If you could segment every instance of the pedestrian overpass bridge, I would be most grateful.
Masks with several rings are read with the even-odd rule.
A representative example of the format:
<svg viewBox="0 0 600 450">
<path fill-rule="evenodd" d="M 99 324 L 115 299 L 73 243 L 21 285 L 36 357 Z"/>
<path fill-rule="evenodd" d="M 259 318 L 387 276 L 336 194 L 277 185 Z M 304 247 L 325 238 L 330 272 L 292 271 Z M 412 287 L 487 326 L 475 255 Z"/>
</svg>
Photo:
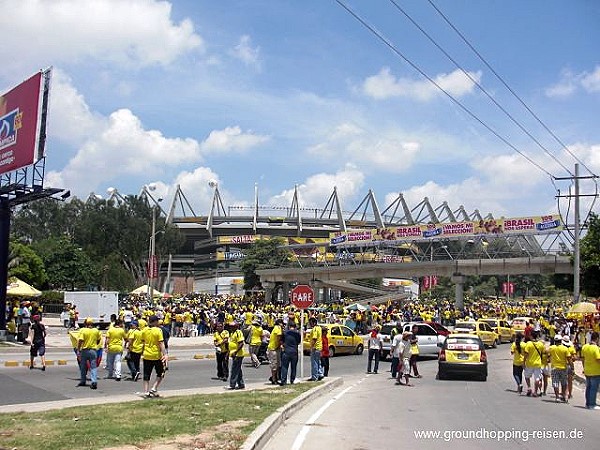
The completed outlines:
<svg viewBox="0 0 600 450">
<path fill-rule="evenodd" d="M 450 277 L 456 286 L 455 297 L 457 307 L 462 308 L 464 304 L 464 289 L 465 276 L 497 275 L 528 275 L 551 274 L 568 274 L 573 273 L 573 265 L 570 256 L 553 255 L 492 259 L 467 259 L 418 261 L 391 263 L 370 263 L 355 265 L 323 266 L 319 267 L 265 269 L 256 271 L 268 295 L 277 283 L 284 283 L 284 290 L 288 290 L 289 283 L 294 283 L 314 285 L 325 285 L 329 282 L 370 278 L 411 278 L 432 275 Z"/>
</svg>

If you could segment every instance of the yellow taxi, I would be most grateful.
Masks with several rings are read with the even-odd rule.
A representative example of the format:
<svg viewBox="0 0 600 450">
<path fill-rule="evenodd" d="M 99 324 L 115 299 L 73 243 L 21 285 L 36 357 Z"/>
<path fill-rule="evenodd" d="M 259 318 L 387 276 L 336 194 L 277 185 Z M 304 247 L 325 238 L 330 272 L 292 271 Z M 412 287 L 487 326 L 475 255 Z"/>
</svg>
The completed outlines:
<svg viewBox="0 0 600 450">
<path fill-rule="evenodd" d="M 525 328 L 527 323 L 532 324 L 534 322 L 533 318 L 529 317 L 516 317 L 511 321 L 511 326 L 515 334 L 518 333 L 524 334 Z"/>
<path fill-rule="evenodd" d="M 364 344 L 363 339 L 348 327 L 340 324 L 319 324 L 319 326 L 326 327 L 329 346 L 330 357 L 340 354 L 354 354 L 359 355 L 363 353 L 364 349 Z M 307 329 L 304 335 L 303 350 L 306 355 L 310 350 L 310 329 Z"/>
<path fill-rule="evenodd" d="M 478 321 L 487 323 L 498 335 L 498 344 L 508 342 L 512 342 L 516 334 L 506 320 L 501 319 L 497 318 L 485 318 Z"/>
<path fill-rule="evenodd" d="M 498 334 L 494 332 L 490 325 L 484 322 L 472 321 L 457 321 L 454 328 L 454 333 L 472 334 L 477 335 L 485 345 L 494 348 L 496 348 L 498 340 Z"/>
<path fill-rule="evenodd" d="M 437 379 L 443 380 L 452 375 L 474 375 L 481 381 L 486 381 L 488 372 L 487 361 L 487 355 L 482 341 L 477 335 L 462 333 L 452 333 L 446 339 L 440 350 L 438 361 L 438 370 Z"/>
</svg>

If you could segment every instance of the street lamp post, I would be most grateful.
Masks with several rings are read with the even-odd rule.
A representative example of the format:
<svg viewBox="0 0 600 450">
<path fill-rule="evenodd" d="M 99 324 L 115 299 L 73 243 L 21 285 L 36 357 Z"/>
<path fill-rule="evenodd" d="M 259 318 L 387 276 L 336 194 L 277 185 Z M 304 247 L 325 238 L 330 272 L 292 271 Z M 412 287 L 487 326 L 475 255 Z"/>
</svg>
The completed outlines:
<svg viewBox="0 0 600 450">
<path fill-rule="evenodd" d="M 148 279 L 147 300 L 149 304 L 152 302 L 153 292 L 153 283 L 155 275 L 156 259 L 155 251 L 156 231 L 156 206 L 152 206 L 152 224 L 150 246 L 149 252 L 148 267 Z"/>
</svg>

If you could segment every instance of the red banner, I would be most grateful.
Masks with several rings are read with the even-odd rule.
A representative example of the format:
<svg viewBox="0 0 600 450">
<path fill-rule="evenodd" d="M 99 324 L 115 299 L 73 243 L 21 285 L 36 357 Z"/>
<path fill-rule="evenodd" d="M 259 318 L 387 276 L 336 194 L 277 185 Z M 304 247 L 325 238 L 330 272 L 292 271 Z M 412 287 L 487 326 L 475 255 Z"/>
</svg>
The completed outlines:
<svg viewBox="0 0 600 450">
<path fill-rule="evenodd" d="M 151 280 L 152 279 L 158 278 L 158 260 L 156 256 L 157 255 L 152 255 L 149 260 L 147 268 L 148 276 Z"/>
<path fill-rule="evenodd" d="M 0 175 L 32 164 L 40 158 L 39 146 L 41 123 L 41 112 L 43 85 L 43 75 L 41 71 L 0 97 Z"/>
</svg>

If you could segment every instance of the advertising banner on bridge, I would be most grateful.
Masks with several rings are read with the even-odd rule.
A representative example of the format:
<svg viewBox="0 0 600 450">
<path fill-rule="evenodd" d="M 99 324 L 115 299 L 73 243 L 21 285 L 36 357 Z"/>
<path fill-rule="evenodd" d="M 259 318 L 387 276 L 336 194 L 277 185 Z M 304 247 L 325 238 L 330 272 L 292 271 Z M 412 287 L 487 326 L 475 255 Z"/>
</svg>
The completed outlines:
<svg viewBox="0 0 600 450">
<path fill-rule="evenodd" d="M 351 230 L 347 232 L 336 232 L 330 234 L 330 245 L 367 245 L 385 241 L 390 242 L 396 242 L 476 236 L 488 236 L 556 233 L 564 230 L 564 225 L 558 215 L 546 215 L 515 218 L 490 219 L 476 221 L 454 222 L 432 224 L 410 225 L 377 229 Z"/>
</svg>

